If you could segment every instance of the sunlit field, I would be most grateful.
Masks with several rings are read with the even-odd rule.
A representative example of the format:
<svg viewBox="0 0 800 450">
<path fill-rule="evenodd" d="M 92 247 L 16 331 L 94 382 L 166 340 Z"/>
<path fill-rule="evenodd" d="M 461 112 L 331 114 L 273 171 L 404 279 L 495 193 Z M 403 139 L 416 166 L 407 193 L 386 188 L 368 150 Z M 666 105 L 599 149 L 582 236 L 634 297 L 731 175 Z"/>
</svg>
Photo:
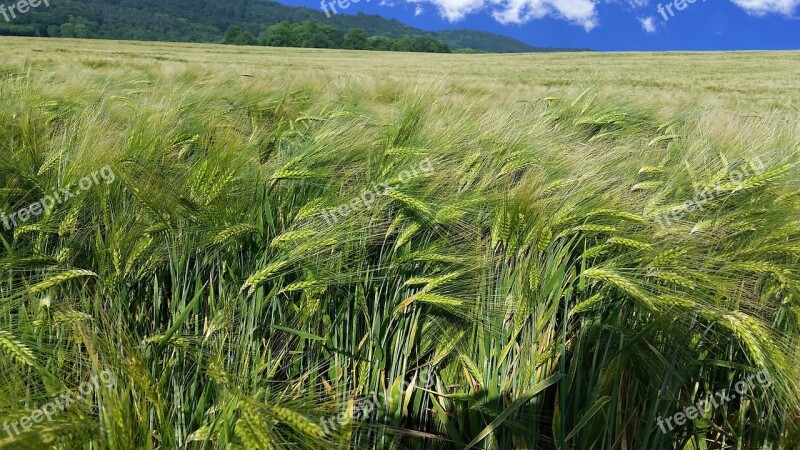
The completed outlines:
<svg viewBox="0 0 800 450">
<path fill-rule="evenodd" d="M 0 448 L 122 449 L 796 449 L 800 444 L 800 153 L 800 52 L 462 55 L 416 54 L 181 44 L 3 38 L 0 56 Z"/>
</svg>

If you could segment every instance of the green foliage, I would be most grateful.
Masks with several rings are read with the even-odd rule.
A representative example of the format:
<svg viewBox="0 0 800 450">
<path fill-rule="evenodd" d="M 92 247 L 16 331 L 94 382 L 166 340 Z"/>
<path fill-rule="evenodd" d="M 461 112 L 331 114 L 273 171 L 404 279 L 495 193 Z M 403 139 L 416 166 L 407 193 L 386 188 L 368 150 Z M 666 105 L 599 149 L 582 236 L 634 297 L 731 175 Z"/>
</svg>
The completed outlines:
<svg viewBox="0 0 800 450">
<path fill-rule="evenodd" d="M 69 38 L 74 38 L 75 36 L 75 28 L 74 24 L 70 23 L 65 23 L 60 26 L 59 35 L 60 37 Z"/>
<path fill-rule="evenodd" d="M 366 44 L 366 48 L 370 50 L 387 51 L 391 50 L 393 41 L 389 38 L 385 36 L 373 36 L 368 38 Z"/>
<path fill-rule="evenodd" d="M 0 21 L 0 36 L 36 36 L 36 28 L 32 26 L 28 25 L 23 25 L 12 23 L 7 23 L 4 21 Z"/>
<path fill-rule="evenodd" d="M 342 42 L 343 47 L 349 49 L 363 50 L 367 48 L 367 41 L 368 37 L 365 31 L 361 29 L 355 28 L 347 31 L 344 35 Z"/>
<path fill-rule="evenodd" d="M 743 118 L 713 126 L 683 116 L 666 118 L 644 107 L 593 93 L 505 104 L 490 95 L 467 97 L 450 86 L 402 88 L 393 97 L 356 83 L 300 83 L 192 69 L 117 68 L 112 62 L 73 62 L 60 76 L 25 65 L 9 65 L 0 82 L 0 211 L 19 211 L 58 187 L 66 187 L 108 165 L 116 175 L 12 229 L 0 228 L 0 424 L 17 423 L 60 394 L 77 394 L 82 383 L 109 369 L 117 382 L 99 388 L 17 436 L 0 435 L 0 447 L 15 449 L 363 449 L 616 449 L 797 448 L 800 377 L 797 348 L 800 316 L 797 122 Z M 748 395 L 710 407 L 705 415 L 664 434 L 656 422 L 758 373 L 769 373 L 771 385 L 755 385 Z M 724 194 L 665 226 L 655 223 L 654 214 L 721 180 Z M 726 184 L 734 170 L 759 158 L 764 166 L 734 187 Z M 370 413 L 350 422 L 337 420 L 364 403 L 372 398 Z M 330 210 L 362 198 L 360 205 L 330 221 Z M 362 200 L 384 181 L 395 188 Z"/>
<path fill-rule="evenodd" d="M 253 35 L 248 31 L 236 25 L 232 25 L 226 32 L 223 39 L 223 44 L 234 45 L 256 45 L 257 41 Z"/>
<path fill-rule="evenodd" d="M 375 36 L 368 38 L 364 30 L 356 28 L 349 30 L 344 34 L 334 27 L 311 21 L 304 21 L 299 23 L 282 22 L 266 29 L 262 34 L 261 44 L 269 46 L 282 47 L 322 48 L 335 48 L 359 50 L 384 50 L 416 52 L 449 53 L 450 49 L 447 45 L 432 38 L 419 36 L 411 38 L 407 37 L 395 40 L 384 36 Z"/>
<path fill-rule="evenodd" d="M 116 0 L 110 3 L 91 0 L 60 0 L 20 16 L 12 24 L 0 23 L 0 35 L 37 36 L 197 42 L 221 42 L 239 45 L 255 45 L 250 38 L 266 28 L 285 22 L 292 24 L 316 22 L 314 33 L 300 37 L 289 37 L 283 41 L 277 36 L 262 36 L 261 43 L 266 39 L 278 46 L 370 49 L 360 36 L 352 36 L 357 40 L 344 44 L 342 35 L 334 36 L 328 27 L 341 34 L 356 29 L 363 30 L 367 36 L 385 36 L 394 40 L 406 37 L 432 39 L 436 41 L 417 42 L 415 46 L 405 44 L 398 46 L 409 51 L 442 52 L 445 47 L 458 49 L 466 42 L 471 47 L 491 52 L 528 52 L 540 50 L 509 38 L 468 30 L 454 30 L 437 33 L 428 33 L 380 16 L 359 13 L 354 15 L 334 14 L 328 17 L 322 11 L 301 7 L 294 7 L 271 1 L 229 0 L 222 2 L 183 0 L 164 2 L 152 0 Z M 226 35 L 235 26 L 235 35 Z"/>
</svg>

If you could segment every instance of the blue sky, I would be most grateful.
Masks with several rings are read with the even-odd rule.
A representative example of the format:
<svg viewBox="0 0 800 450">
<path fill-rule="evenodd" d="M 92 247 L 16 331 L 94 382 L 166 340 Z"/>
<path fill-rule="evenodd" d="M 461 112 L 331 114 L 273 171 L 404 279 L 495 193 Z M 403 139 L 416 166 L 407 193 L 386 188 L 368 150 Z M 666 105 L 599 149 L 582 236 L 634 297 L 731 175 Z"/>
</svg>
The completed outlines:
<svg viewBox="0 0 800 450">
<path fill-rule="evenodd" d="M 694 0 L 693 4 L 685 0 L 361 0 L 338 12 L 346 14 L 367 13 L 395 19 L 412 26 L 427 30 L 466 28 L 491 32 L 515 38 L 530 45 L 540 46 L 591 48 L 604 51 L 724 50 L 800 49 L 800 0 Z M 289 5 L 301 5 L 320 10 L 320 0 L 278 0 Z M 658 4 L 664 12 L 659 12 Z"/>
</svg>

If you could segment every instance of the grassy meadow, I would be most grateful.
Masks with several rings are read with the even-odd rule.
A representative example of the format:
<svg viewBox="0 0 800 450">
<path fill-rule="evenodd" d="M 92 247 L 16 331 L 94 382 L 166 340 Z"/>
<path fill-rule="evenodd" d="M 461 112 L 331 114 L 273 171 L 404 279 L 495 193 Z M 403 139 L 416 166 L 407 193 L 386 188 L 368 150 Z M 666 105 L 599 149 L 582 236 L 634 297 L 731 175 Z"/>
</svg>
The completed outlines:
<svg viewBox="0 0 800 450">
<path fill-rule="evenodd" d="M 0 449 L 469 449 L 800 449 L 800 82 L 799 52 L 463 55 L 414 54 L 180 44 L 1 38 L 0 55 Z"/>
</svg>

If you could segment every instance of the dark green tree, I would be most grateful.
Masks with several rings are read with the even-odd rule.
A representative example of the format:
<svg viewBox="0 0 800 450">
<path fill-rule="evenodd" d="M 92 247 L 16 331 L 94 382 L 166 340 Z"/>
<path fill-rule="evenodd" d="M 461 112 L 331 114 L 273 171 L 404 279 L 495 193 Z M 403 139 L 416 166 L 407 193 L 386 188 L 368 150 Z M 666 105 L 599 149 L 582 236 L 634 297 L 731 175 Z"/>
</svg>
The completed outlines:
<svg viewBox="0 0 800 450">
<path fill-rule="evenodd" d="M 225 33 L 223 40 L 223 44 L 234 45 L 255 45 L 258 43 L 254 36 L 248 31 L 241 27 L 236 25 L 231 25 Z"/>
<path fill-rule="evenodd" d="M 74 25 L 74 33 L 76 38 L 85 38 L 89 37 L 89 29 L 85 24 L 81 23 Z"/>
<path fill-rule="evenodd" d="M 367 49 L 371 50 L 390 51 L 392 48 L 393 41 L 388 37 L 378 35 L 380 36 L 374 36 L 367 39 Z"/>
<path fill-rule="evenodd" d="M 447 45 L 431 37 L 418 36 L 411 39 L 410 51 L 415 52 L 449 53 L 450 50 Z"/>
<path fill-rule="evenodd" d="M 391 50 L 396 51 L 405 51 L 407 52 L 412 51 L 412 46 L 413 42 L 411 37 L 404 37 L 403 38 L 396 40 L 392 43 L 392 47 Z"/>
<path fill-rule="evenodd" d="M 293 29 L 291 24 L 287 21 L 283 21 L 266 29 L 262 34 L 261 44 L 264 45 L 278 47 L 287 47 L 298 46 L 293 41 Z"/>
<path fill-rule="evenodd" d="M 336 48 L 336 44 L 328 35 L 321 31 L 313 34 L 308 40 L 307 46 L 313 48 Z"/>
<path fill-rule="evenodd" d="M 359 28 L 354 28 L 349 30 L 344 34 L 343 43 L 343 47 L 347 49 L 351 49 L 360 50 L 367 49 L 367 43 L 368 37 L 365 31 Z"/>
<path fill-rule="evenodd" d="M 293 40 L 299 44 L 295 46 L 304 47 L 311 47 L 310 42 L 311 37 L 320 30 L 321 25 L 313 21 L 304 21 L 293 25 Z"/>
<path fill-rule="evenodd" d="M 60 35 L 61 37 L 70 38 L 74 38 L 75 36 L 75 26 L 71 23 L 65 23 L 60 26 Z"/>
</svg>

